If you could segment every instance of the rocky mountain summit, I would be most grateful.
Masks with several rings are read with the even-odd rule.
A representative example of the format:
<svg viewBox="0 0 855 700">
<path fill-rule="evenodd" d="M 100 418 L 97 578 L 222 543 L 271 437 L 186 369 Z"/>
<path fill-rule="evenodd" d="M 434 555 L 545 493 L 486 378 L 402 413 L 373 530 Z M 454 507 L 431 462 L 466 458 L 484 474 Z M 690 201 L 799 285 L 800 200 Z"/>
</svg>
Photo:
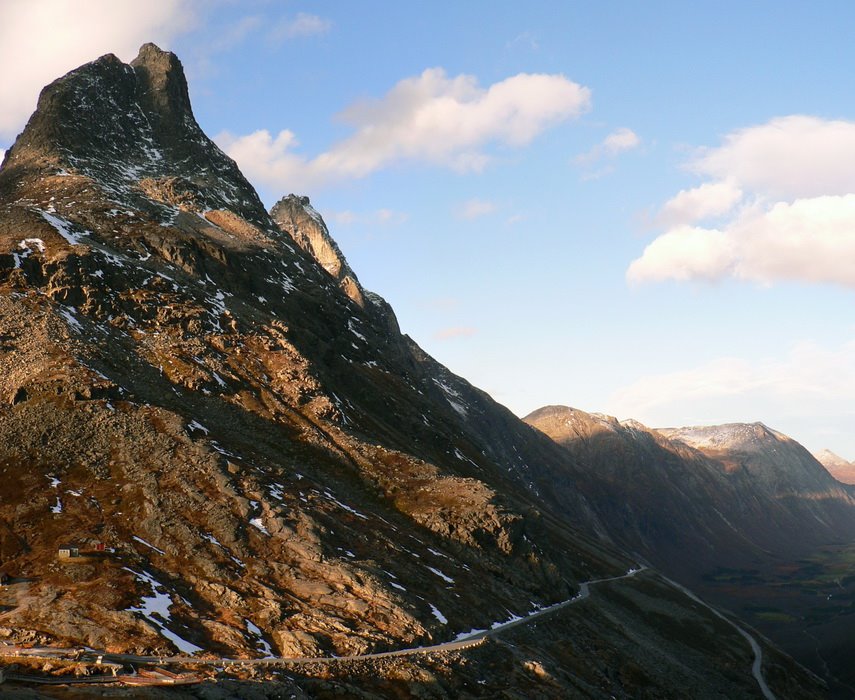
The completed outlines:
<svg viewBox="0 0 855 700">
<path fill-rule="evenodd" d="M 628 577 L 641 564 L 625 550 L 582 467 L 564 448 L 434 361 L 400 330 L 390 305 L 363 289 L 307 198 L 290 195 L 268 213 L 234 162 L 206 137 L 194 119 L 181 63 L 149 43 L 129 65 L 108 54 L 45 87 L 37 109 L 0 167 L 0 563 L 13 579 L 0 598 L 0 636 L 13 643 L 82 646 L 114 652 L 196 655 L 200 657 L 345 657 L 447 641 L 583 595 L 589 582 L 606 579 L 572 606 L 508 633 L 512 643 L 490 639 L 475 649 L 430 656 L 300 667 L 286 679 L 269 670 L 265 692 L 247 682 L 246 694 L 296 689 L 316 696 L 525 697 L 757 697 L 760 683 L 751 670 L 756 654 L 737 627 L 649 569 Z M 821 697 L 819 682 L 764 640 L 764 676 L 783 696 Z"/>
<path fill-rule="evenodd" d="M 822 449 L 814 455 L 815 459 L 819 462 L 839 481 L 849 484 L 855 485 L 855 463 L 846 460 L 828 449 Z"/>
</svg>

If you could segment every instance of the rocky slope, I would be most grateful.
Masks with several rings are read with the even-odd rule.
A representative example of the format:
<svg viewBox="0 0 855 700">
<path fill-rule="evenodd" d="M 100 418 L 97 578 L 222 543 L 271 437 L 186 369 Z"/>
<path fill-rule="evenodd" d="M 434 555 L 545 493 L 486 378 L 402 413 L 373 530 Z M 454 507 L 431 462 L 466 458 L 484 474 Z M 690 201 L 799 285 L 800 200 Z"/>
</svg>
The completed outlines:
<svg viewBox="0 0 855 700">
<path fill-rule="evenodd" d="M 582 580 L 624 573 L 636 560 L 618 548 L 561 447 L 430 358 L 400 331 L 389 304 L 363 289 L 306 198 L 286 197 L 269 215 L 235 164 L 202 133 L 193 116 L 179 59 L 149 44 L 129 66 L 108 54 L 45 87 L 36 111 L 0 168 L 0 555 L 13 580 L 0 603 L 0 634 L 15 641 L 72 644 L 116 651 L 305 656 L 349 655 L 443 640 L 575 595 Z M 675 625 L 697 641 L 687 673 L 697 697 L 756 695 L 745 643 L 725 658 L 715 649 L 716 618 L 653 575 L 628 585 L 624 603 L 636 615 L 630 632 L 620 628 L 619 613 L 597 608 L 610 625 L 583 624 L 585 641 L 573 641 L 557 622 L 544 621 L 549 646 L 530 637 L 531 655 L 548 654 L 557 672 L 540 673 L 544 662 L 511 652 L 515 666 L 497 681 L 500 689 L 526 696 L 525 682 L 544 696 L 637 697 L 641 687 L 672 698 L 684 692 L 654 665 L 679 666 L 681 643 L 650 653 Z M 494 645 L 477 658 L 458 654 L 442 673 L 441 692 L 478 691 L 468 664 L 495 674 L 507 649 Z M 780 677 L 798 678 L 806 697 L 815 697 L 816 683 L 780 656 Z M 583 691 L 566 672 L 596 658 Z M 93 552 L 72 562 L 56 558 L 62 543 Z M 410 663 L 412 674 L 433 673 Z"/>
<path fill-rule="evenodd" d="M 828 449 L 822 449 L 814 455 L 815 459 L 823 465 L 837 480 L 850 485 L 855 485 L 855 463 L 846 460 Z"/>
</svg>

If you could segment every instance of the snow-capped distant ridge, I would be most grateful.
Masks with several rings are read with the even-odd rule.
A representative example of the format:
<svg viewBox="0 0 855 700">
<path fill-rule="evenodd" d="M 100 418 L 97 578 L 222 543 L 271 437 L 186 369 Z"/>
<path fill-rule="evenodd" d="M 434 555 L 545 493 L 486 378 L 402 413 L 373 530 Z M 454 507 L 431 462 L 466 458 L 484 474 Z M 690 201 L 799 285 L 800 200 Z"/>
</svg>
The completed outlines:
<svg viewBox="0 0 855 700">
<path fill-rule="evenodd" d="M 696 426 L 673 428 L 657 428 L 656 431 L 670 439 L 677 440 L 697 449 L 727 449 L 746 448 L 772 441 L 792 441 L 789 437 L 768 427 L 760 421 L 751 423 L 731 423 L 707 426 Z"/>
<path fill-rule="evenodd" d="M 848 484 L 855 484 L 855 462 L 849 461 L 828 449 L 822 449 L 812 455 L 822 464 L 834 478 L 841 482 Z"/>
</svg>

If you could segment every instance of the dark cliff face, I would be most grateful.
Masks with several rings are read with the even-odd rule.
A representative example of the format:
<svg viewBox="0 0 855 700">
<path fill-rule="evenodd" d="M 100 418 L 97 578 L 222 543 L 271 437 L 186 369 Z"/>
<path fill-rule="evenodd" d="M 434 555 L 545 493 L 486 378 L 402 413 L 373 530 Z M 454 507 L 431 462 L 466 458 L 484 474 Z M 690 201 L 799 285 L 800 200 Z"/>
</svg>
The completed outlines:
<svg viewBox="0 0 855 700">
<path fill-rule="evenodd" d="M 45 87 L 39 106 L 0 170 L 0 490 L 0 557 L 28 583 L 26 595 L 3 612 L 2 633 L 16 638 L 144 651 L 197 647 L 223 654 L 341 655 L 443 640 L 575 595 L 582 580 L 625 573 L 635 560 L 606 542 L 611 535 L 580 487 L 580 471 L 559 446 L 436 362 L 399 330 L 389 304 L 362 288 L 308 200 L 289 197 L 268 215 L 235 164 L 204 135 L 193 117 L 181 64 L 174 55 L 147 44 L 129 66 L 108 54 Z M 686 682 L 739 697 L 754 688 L 750 675 L 728 678 L 728 664 L 749 660 L 744 647 L 723 661 L 714 648 L 710 615 L 651 575 L 622 583 L 602 609 L 604 625 L 580 625 L 590 644 L 576 653 L 561 625 L 552 630 L 546 656 L 556 663 L 574 652 L 591 674 L 580 687 L 565 668 L 555 677 L 507 671 L 508 681 L 537 693 L 631 696 L 652 683 L 665 696 L 676 689 L 662 668 L 678 671 L 679 643 L 663 641 L 670 623 L 645 621 L 637 600 L 654 601 L 667 588 L 676 617 L 711 644 L 693 652 L 698 668 L 680 672 Z M 105 559 L 70 567 L 57 563 L 56 546 L 70 539 L 85 548 L 104 541 L 113 551 Z M 486 674 L 502 659 L 520 665 L 531 661 L 489 646 L 475 666 Z M 453 694 L 470 686 L 464 657 L 451 673 Z M 616 678 L 610 668 L 615 657 L 650 671 Z M 639 638 L 650 648 L 663 643 L 669 652 L 638 655 Z M 621 609 L 634 620 L 631 633 L 613 621 Z M 151 613 L 155 601 L 170 614 Z M 539 649 L 534 633 L 523 643 Z"/>
</svg>

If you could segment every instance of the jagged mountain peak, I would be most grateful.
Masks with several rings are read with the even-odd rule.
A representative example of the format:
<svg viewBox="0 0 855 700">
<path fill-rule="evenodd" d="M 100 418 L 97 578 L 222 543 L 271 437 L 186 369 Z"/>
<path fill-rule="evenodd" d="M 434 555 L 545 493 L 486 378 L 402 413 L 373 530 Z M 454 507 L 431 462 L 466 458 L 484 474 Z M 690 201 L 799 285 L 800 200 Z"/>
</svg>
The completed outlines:
<svg viewBox="0 0 855 700">
<path fill-rule="evenodd" d="M 177 56 L 146 43 L 129 65 L 109 53 L 58 78 L 41 91 L 37 108 L 8 154 L 0 178 L 0 190 L 13 195 L 29 179 L 60 174 L 81 175 L 95 181 L 121 204 L 151 210 L 150 201 L 171 206 L 175 202 L 161 192 L 163 181 L 180 178 L 184 208 L 202 212 L 213 209 L 229 209 L 262 229 L 275 229 L 255 191 L 232 160 L 206 136 L 194 118 L 183 68 Z"/>
<path fill-rule="evenodd" d="M 179 119 L 192 114 L 188 85 L 181 62 L 175 54 L 161 49 L 153 43 L 146 43 L 140 49 L 138 55 L 130 64 L 136 72 L 138 81 L 143 90 L 143 96 L 164 118 Z"/>
<path fill-rule="evenodd" d="M 280 199 L 270 211 L 271 217 L 280 228 L 290 234 L 297 244 L 311 255 L 335 280 L 348 297 L 361 307 L 365 307 L 366 295 L 359 281 L 337 244 L 330 235 L 324 220 L 312 206 L 309 197 L 297 195 L 292 193 Z"/>
</svg>

